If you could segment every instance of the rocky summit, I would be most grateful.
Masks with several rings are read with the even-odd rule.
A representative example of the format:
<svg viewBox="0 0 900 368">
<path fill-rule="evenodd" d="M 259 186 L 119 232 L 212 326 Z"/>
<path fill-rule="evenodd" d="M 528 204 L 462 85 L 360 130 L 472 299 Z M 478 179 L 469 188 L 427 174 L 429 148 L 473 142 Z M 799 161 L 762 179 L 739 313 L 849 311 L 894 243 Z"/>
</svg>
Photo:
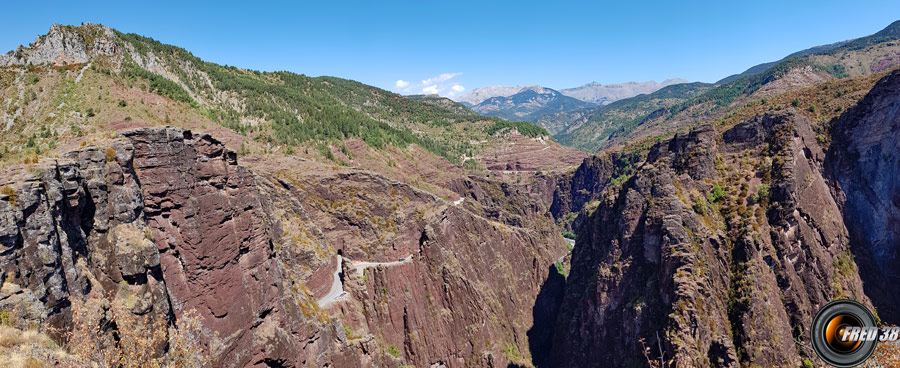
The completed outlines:
<svg viewBox="0 0 900 368">
<path fill-rule="evenodd" d="M 53 25 L 47 34 L 0 57 L 0 365 L 15 367 L 679 367 L 808 367 L 825 365 L 813 347 L 813 317 L 828 302 L 851 298 L 872 311 L 886 326 L 900 323 L 896 284 L 900 262 L 900 77 L 891 27 L 877 35 L 806 50 L 773 65 L 762 65 L 718 84 L 665 82 L 649 93 L 612 102 L 569 97 L 614 86 L 594 84 L 563 92 L 537 86 L 485 89 L 470 94 L 481 100 L 472 107 L 435 94 L 404 96 L 346 79 L 249 70 L 206 62 L 181 48 L 93 23 L 76 26 Z M 882 343 L 867 365 L 895 367 L 897 351 Z M 553 135 L 597 149 L 591 153 L 559 144 Z"/>
</svg>

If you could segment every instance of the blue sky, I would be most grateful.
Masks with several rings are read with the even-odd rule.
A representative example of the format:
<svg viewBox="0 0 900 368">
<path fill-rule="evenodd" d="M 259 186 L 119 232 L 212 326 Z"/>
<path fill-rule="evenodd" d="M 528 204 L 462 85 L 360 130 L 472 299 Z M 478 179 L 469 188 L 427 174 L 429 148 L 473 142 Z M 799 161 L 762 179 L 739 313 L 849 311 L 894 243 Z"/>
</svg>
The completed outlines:
<svg viewBox="0 0 900 368">
<path fill-rule="evenodd" d="M 51 23 L 78 24 L 84 21 L 105 24 L 124 32 L 137 33 L 185 48 L 204 60 L 259 70 L 286 70 L 309 75 L 334 75 L 405 93 L 435 92 L 459 95 L 480 86 L 537 84 L 553 88 L 567 88 L 590 82 L 611 83 L 679 78 L 709 82 L 805 48 L 871 34 L 900 18 L 900 1 L 621 1 L 617 2 L 443 1 L 400 2 L 370 1 L 264 2 L 88 2 L 26 1 L 6 2 L 0 15 L 0 50 L 10 50 L 46 32 Z"/>
</svg>

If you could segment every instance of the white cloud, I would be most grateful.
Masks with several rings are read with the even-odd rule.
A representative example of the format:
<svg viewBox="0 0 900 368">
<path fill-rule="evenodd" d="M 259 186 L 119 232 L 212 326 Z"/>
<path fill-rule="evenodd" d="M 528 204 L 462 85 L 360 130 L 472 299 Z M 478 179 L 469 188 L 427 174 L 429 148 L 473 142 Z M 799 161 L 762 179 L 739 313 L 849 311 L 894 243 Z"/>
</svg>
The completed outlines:
<svg viewBox="0 0 900 368">
<path fill-rule="evenodd" d="M 464 91 L 465 89 L 464 87 L 458 84 L 454 84 L 449 88 L 450 90 L 451 91 L 447 92 L 445 97 L 447 97 L 451 98 L 455 97 Z"/>
<path fill-rule="evenodd" d="M 429 86 L 428 86 L 422 89 L 422 92 L 428 94 L 438 94 L 440 90 L 439 90 L 437 86 L 433 85 Z"/>
<path fill-rule="evenodd" d="M 461 94 L 466 89 L 461 85 L 451 80 L 463 74 L 461 73 L 444 73 L 416 82 L 402 79 L 398 79 L 395 83 L 394 88 L 394 92 L 405 94 L 415 94 L 419 93 L 430 94 L 438 94 L 447 97 L 453 97 Z"/>
<path fill-rule="evenodd" d="M 423 80 L 422 83 L 423 86 L 427 86 L 433 84 L 446 81 L 451 79 L 457 76 L 462 75 L 462 73 L 444 73 L 437 76 Z"/>
</svg>

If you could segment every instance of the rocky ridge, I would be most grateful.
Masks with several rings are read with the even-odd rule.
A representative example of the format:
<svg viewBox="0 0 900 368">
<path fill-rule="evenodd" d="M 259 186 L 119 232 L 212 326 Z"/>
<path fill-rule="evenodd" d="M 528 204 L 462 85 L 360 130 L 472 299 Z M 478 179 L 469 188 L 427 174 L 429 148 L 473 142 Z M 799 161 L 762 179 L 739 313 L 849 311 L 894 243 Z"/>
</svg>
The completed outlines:
<svg viewBox="0 0 900 368">
<path fill-rule="evenodd" d="M 25 65 L 39 65 L 48 64 L 56 66 L 61 66 L 88 63 L 92 57 L 101 55 L 110 56 L 115 54 L 119 51 L 114 32 L 107 27 L 82 27 L 91 31 L 87 34 L 79 32 L 72 32 L 73 27 L 54 24 L 46 35 L 38 36 L 32 44 L 34 47 L 25 47 L 21 45 L 6 54 L 0 54 L 0 66 Z"/>
</svg>

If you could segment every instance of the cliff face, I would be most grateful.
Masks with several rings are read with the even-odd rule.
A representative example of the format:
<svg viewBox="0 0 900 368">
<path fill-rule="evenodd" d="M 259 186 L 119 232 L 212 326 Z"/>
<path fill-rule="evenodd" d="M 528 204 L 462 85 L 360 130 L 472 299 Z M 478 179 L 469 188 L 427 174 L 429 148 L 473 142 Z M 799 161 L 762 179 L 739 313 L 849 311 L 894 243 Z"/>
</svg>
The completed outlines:
<svg viewBox="0 0 900 368">
<path fill-rule="evenodd" d="M 304 354 L 298 340 L 332 331 L 307 322 L 284 290 L 259 195 L 250 172 L 237 166 L 234 155 L 208 136 L 194 137 L 188 132 L 170 128 L 131 131 L 104 150 L 92 146 L 72 153 L 61 159 L 44 159 L 7 186 L 1 205 L 3 292 L 0 308 L 14 313 L 21 324 L 49 324 L 64 331 L 70 328 L 71 304 L 98 297 L 112 303 L 124 303 L 133 314 L 168 320 L 178 319 L 186 310 L 196 310 L 201 317 L 206 343 L 216 345 L 215 359 L 234 367 L 271 361 L 299 362 L 314 354 Z"/>
<path fill-rule="evenodd" d="M 339 305 L 348 321 L 360 320 L 349 324 L 354 331 L 369 331 L 387 344 L 396 344 L 402 353 L 401 359 L 417 366 L 505 366 L 510 363 L 523 364 L 530 362 L 527 333 L 532 323 L 531 309 L 542 281 L 547 277 L 552 260 L 554 248 L 557 256 L 565 252 L 561 240 L 553 248 L 542 242 L 559 235 L 553 233 L 533 234 L 526 230 L 504 226 L 476 217 L 461 209 L 450 207 L 436 214 L 421 236 L 413 261 L 394 266 L 377 267 L 360 271 L 344 268 L 353 301 Z"/>
<path fill-rule="evenodd" d="M 566 253 L 565 245 L 543 201 L 529 201 L 533 194 L 505 184 L 475 179 L 460 180 L 452 185 L 463 200 L 449 202 L 401 183 L 387 180 L 379 176 L 351 170 L 310 170 L 297 167 L 262 175 L 265 190 L 278 208 L 288 208 L 283 204 L 293 198 L 299 201 L 294 213 L 282 217 L 296 220 L 279 222 L 284 227 L 300 224 L 302 228 L 284 229 L 287 237 L 307 240 L 282 244 L 283 253 L 292 249 L 299 257 L 282 257 L 283 262 L 296 264 L 297 275 L 302 275 L 303 265 L 318 264 L 308 285 L 320 297 L 328 293 L 336 263 L 328 261 L 338 253 L 343 258 L 340 287 L 348 294 L 338 301 L 326 303 L 326 310 L 344 325 L 346 341 L 366 353 L 367 364 L 378 366 L 503 366 L 530 363 L 528 334 L 534 321 L 532 308 L 542 283 L 551 271 L 551 264 Z M 290 198 L 277 195 L 282 187 L 291 193 Z M 318 249 L 310 244 L 320 241 L 326 247 Z"/>
<path fill-rule="evenodd" d="M 900 123 L 900 73 L 894 72 L 879 81 L 867 96 L 833 123 L 833 143 L 828 152 L 828 168 L 834 179 L 835 192 L 839 195 L 837 199 L 843 208 L 842 214 L 850 233 L 852 247 L 860 265 L 861 275 L 865 282 L 866 291 L 878 308 L 880 317 L 890 321 L 900 320 L 899 298 L 894 287 L 900 275 L 900 257 L 897 252 L 900 245 L 900 156 L 900 140 L 898 136 Z"/>
<path fill-rule="evenodd" d="M 305 317 L 298 306 L 303 303 L 302 297 L 288 293 L 290 282 L 283 279 L 284 271 L 279 264 L 273 244 L 273 231 L 254 177 L 250 171 L 237 165 L 236 155 L 209 136 L 194 136 L 191 132 L 173 128 L 130 131 L 124 134 L 135 147 L 134 168 L 139 174 L 144 201 L 143 213 L 153 235 L 153 242 L 158 250 L 162 276 L 167 282 L 169 299 L 177 313 L 196 309 L 202 319 L 204 329 L 218 337 L 210 341 L 221 345 L 217 358 L 222 363 L 234 366 L 265 363 L 302 364 L 306 361 L 316 362 L 315 356 L 304 350 L 322 347 L 301 345 L 296 342 L 319 336 L 319 321 Z M 330 330 L 322 328 L 327 337 Z"/>
<path fill-rule="evenodd" d="M 756 116 L 718 135 L 712 126 L 701 126 L 654 145 L 644 163 L 619 186 L 609 186 L 595 211 L 589 212 L 580 229 L 553 343 L 552 366 L 580 366 L 583 361 L 616 361 L 627 367 L 647 365 L 639 340 L 643 339 L 657 359 L 660 345 L 665 359 L 689 366 L 738 366 L 744 362 L 768 366 L 789 366 L 813 354 L 808 348 L 808 327 L 816 310 L 833 298 L 848 297 L 868 303 L 851 251 L 850 237 L 839 206 L 823 174 L 826 155 L 818 145 L 809 121 L 790 110 Z"/>
<path fill-rule="evenodd" d="M 13 177 L 11 182 L 3 184 L 0 206 L 0 243 L 3 247 L 0 259 L 4 292 L 0 297 L 0 308 L 17 313 L 23 324 L 45 322 L 58 328 L 66 326 L 70 318 L 70 298 L 84 298 L 91 292 L 115 298 L 124 294 L 135 293 L 146 296 L 129 307 L 133 313 L 143 315 L 151 312 L 166 319 L 171 311 L 160 269 L 159 257 L 154 248 L 142 235 L 147 230 L 142 213 L 143 206 L 141 188 L 131 165 L 133 148 L 127 141 L 113 142 L 107 153 L 93 147 L 74 152 L 60 159 L 46 159 Z"/>
<path fill-rule="evenodd" d="M 551 212 L 555 218 L 562 219 L 573 216 L 578 213 L 590 202 L 598 199 L 600 195 L 610 182 L 616 166 L 614 162 L 616 155 L 606 156 L 595 155 L 585 159 L 575 171 L 561 175 L 555 180 L 555 186 L 552 190 L 553 195 L 550 207 Z M 576 229 L 581 222 L 574 222 L 567 225 L 570 231 Z M 582 220 L 579 216 L 573 220 Z"/>
<path fill-rule="evenodd" d="M 104 148 L 88 146 L 59 159 L 45 159 L 29 168 L 18 168 L 0 196 L 2 290 L 0 309 L 14 312 L 21 323 L 47 324 L 66 330 L 71 326 L 72 305 L 98 299 L 102 314 L 114 303 L 124 303 L 133 314 L 171 322 L 194 310 L 200 318 L 203 343 L 219 366 L 281 365 L 398 366 L 404 364 L 447 366 L 527 364 L 530 360 L 528 332 L 533 323 L 532 306 L 553 262 L 567 251 L 544 202 L 517 209 L 530 195 L 497 183 L 482 181 L 459 185 L 465 200 L 454 204 L 404 184 L 353 169 L 332 172 L 319 166 L 283 169 L 277 161 L 257 174 L 237 164 L 236 155 L 211 137 L 171 127 L 128 131 Z M 338 301 L 321 301 L 335 281 L 333 272 L 339 256 L 344 260 L 339 285 L 347 295 Z"/>
</svg>

